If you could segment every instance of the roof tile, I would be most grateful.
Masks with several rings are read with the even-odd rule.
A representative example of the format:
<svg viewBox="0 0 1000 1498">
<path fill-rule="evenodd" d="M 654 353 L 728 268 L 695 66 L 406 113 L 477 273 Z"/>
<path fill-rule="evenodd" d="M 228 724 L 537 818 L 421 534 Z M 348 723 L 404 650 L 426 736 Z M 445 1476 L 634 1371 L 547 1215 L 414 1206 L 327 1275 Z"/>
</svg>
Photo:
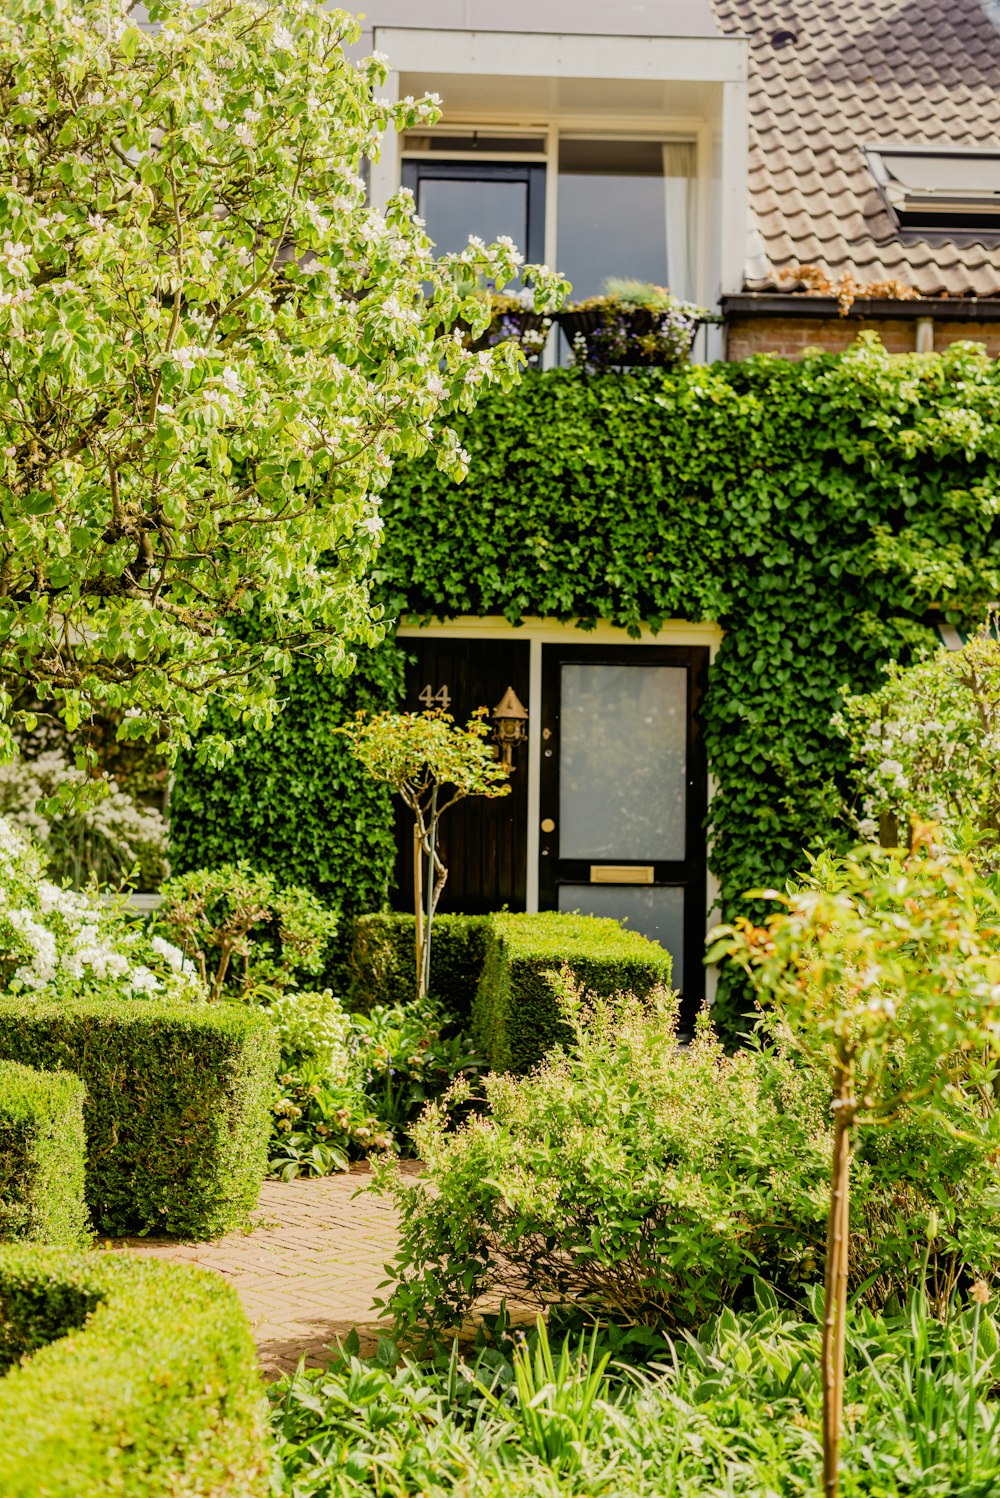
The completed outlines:
<svg viewBox="0 0 1000 1498">
<path fill-rule="evenodd" d="M 774 273 L 769 285 L 788 287 L 779 278 L 781 270 L 799 263 L 821 263 L 834 278 L 849 272 L 864 280 L 906 280 L 927 294 L 988 295 L 1000 293 L 1000 230 L 922 236 L 895 227 L 877 191 L 860 147 L 884 139 L 994 147 L 1000 137 L 1000 36 L 976 0 L 795 0 L 792 18 L 790 0 L 713 0 L 721 30 L 749 35 L 751 66 L 750 131 L 750 190 L 755 216 Z M 797 42 L 775 50 L 771 34 L 785 29 L 796 32 Z"/>
</svg>

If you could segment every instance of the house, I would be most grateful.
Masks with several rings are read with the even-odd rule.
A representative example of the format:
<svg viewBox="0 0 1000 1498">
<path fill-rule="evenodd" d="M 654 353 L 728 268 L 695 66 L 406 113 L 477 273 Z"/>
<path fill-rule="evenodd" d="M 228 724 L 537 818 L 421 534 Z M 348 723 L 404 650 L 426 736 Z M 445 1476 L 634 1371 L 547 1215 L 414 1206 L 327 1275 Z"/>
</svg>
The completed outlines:
<svg viewBox="0 0 1000 1498">
<path fill-rule="evenodd" d="M 387 53 L 395 67 L 389 84 L 401 93 L 439 92 L 446 108 L 441 128 L 389 143 L 372 181 L 376 199 L 403 182 L 413 187 L 434 239 L 455 248 L 474 221 L 483 235 L 509 231 L 531 258 L 559 264 L 580 298 L 595 294 L 608 274 L 669 283 L 676 294 L 724 313 L 724 332 L 702 338 L 695 356 L 740 358 L 764 350 L 795 357 L 805 347 L 844 348 L 863 326 L 875 329 L 891 351 L 925 350 L 970 337 L 1000 352 L 1000 5 L 996 0 L 728 0 L 647 0 L 611 8 L 599 0 L 516 0 L 497 15 L 480 0 L 376 0 L 368 11 L 366 42 Z"/>
<path fill-rule="evenodd" d="M 457 250 L 473 228 L 486 239 L 503 232 L 571 278 L 577 298 L 596 294 L 609 274 L 650 280 L 724 314 L 694 350 L 702 360 L 769 350 L 795 358 L 809 345 L 842 350 L 867 326 L 892 350 L 927 349 L 974 336 L 1000 349 L 1000 7 L 995 0 L 794 0 L 635 0 L 613 8 L 599 0 L 511 0 L 501 15 L 481 0 L 372 0 L 370 43 L 389 56 L 398 95 L 437 92 L 445 103 L 441 126 L 390 141 L 371 179 L 374 198 L 409 184 L 435 243 Z M 721 633 L 713 624 L 672 621 L 639 643 L 606 624 L 591 632 L 565 622 L 462 618 L 400 627 L 410 658 L 407 705 L 445 704 L 460 716 L 513 690 L 532 726 L 509 800 L 461 807 L 449 828 L 452 908 L 549 907 L 613 914 L 663 941 L 676 956 L 678 982 L 690 988 L 714 891 L 707 870 L 704 827 L 709 781 L 696 710 Z M 402 859 L 402 902 L 408 902 L 407 859 Z"/>
<path fill-rule="evenodd" d="M 574 909 L 617 916 L 669 947 L 689 1015 L 706 992 L 701 953 L 720 878 L 729 910 L 750 886 L 786 877 L 829 813 L 831 719 L 842 682 L 869 689 L 885 657 L 905 651 L 946 593 L 981 598 L 996 508 L 986 419 L 910 451 L 889 441 L 900 405 L 890 389 L 875 462 L 865 457 L 866 429 L 840 446 L 822 430 L 823 395 L 808 393 L 762 437 L 762 420 L 793 385 L 784 366 L 745 395 L 738 372 L 716 382 L 710 415 L 702 421 L 696 380 L 666 415 L 650 382 L 635 394 L 631 429 L 613 394 L 556 370 L 530 381 L 533 432 L 504 434 L 501 468 L 488 466 L 488 408 L 477 414 L 480 459 L 462 493 L 422 479 L 399 509 L 387 495 L 386 566 L 406 669 L 402 703 L 414 712 L 439 705 L 463 722 L 475 709 L 512 705 L 528 714 L 507 799 L 463 802 L 443 823 L 449 877 L 442 909 Z M 480 0 L 371 0 L 361 51 L 382 50 L 394 65 L 385 92 L 442 95 L 442 123 L 389 139 L 369 178 L 375 204 L 406 183 L 433 239 L 445 249 L 508 232 L 534 258 L 559 266 L 586 298 L 610 275 L 648 279 L 719 312 L 694 349 L 700 362 L 769 350 L 796 358 L 809 344 L 838 350 L 872 327 L 890 350 L 926 350 L 972 336 L 1000 349 L 1000 146 L 1000 5 L 987 0 L 689 0 L 509 0 L 500 14 Z M 205 805 L 229 838 L 235 794 L 268 857 L 285 838 L 294 874 L 323 862 L 319 887 L 332 891 L 360 841 L 370 865 L 383 855 L 389 831 L 354 809 L 347 771 L 329 762 L 330 805 L 317 812 L 300 751 L 276 768 L 269 746 L 244 777 L 195 786 L 177 823 L 189 865 L 207 861 Z M 717 438 L 725 480 L 712 473 L 713 449 L 669 470 L 672 420 Z M 577 393 L 587 422 L 578 467 L 560 451 L 561 392 Z M 412 908 L 412 829 L 399 820 L 394 903 Z M 706 827 L 717 781 L 731 843 L 709 857 Z M 303 810 L 278 827 L 267 808 L 276 779 Z M 334 713 L 311 683 L 298 717 Z M 623 469 L 602 461 L 601 441 L 628 449 Z M 444 581 L 428 575 L 420 553 L 423 535 Z M 545 355 L 550 368 L 567 355 L 554 336 Z M 643 597 L 645 613 L 630 613 L 623 599 Z M 864 402 L 841 396 L 854 421 Z M 914 423 L 927 416 L 911 389 Z"/>
</svg>

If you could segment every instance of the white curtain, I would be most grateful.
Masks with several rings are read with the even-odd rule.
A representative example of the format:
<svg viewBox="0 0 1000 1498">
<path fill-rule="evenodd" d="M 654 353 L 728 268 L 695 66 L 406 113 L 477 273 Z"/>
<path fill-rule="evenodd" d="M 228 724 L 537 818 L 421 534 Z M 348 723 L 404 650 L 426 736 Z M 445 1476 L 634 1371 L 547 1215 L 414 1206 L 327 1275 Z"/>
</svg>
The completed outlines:
<svg viewBox="0 0 1000 1498">
<path fill-rule="evenodd" d="M 686 299 L 694 298 L 694 218 L 696 163 L 696 148 L 693 141 L 663 144 L 663 163 L 665 194 L 668 283 L 674 295 Z"/>
</svg>

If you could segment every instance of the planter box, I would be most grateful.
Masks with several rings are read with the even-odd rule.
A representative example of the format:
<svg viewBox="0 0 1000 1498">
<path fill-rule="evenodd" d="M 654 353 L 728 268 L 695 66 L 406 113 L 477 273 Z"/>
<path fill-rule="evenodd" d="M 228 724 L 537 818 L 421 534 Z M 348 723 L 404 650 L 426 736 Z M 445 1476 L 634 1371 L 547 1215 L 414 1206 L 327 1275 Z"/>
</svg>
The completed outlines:
<svg viewBox="0 0 1000 1498">
<path fill-rule="evenodd" d="M 686 363 L 698 325 L 698 321 L 692 321 L 689 330 L 680 329 L 674 324 L 665 335 L 661 331 L 670 314 L 643 308 L 626 309 L 611 306 L 567 310 L 555 315 L 578 362 L 604 367 L 628 366 L 667 367 Z"/>
</svg>

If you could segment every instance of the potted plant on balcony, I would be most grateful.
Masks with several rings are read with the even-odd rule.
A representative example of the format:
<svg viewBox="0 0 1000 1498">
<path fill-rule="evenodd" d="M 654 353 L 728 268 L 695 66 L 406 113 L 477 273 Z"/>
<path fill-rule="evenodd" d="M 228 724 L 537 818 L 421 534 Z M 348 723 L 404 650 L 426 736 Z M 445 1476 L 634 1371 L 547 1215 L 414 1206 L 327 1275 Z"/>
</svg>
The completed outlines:
<svg viewBox="0 0 1000 1498">
<path fill-rule="evenodd" d="M 505 292 L 489 291 L 485 293 L 491 305 L 492 317 L 487 329 L 473 340 L 467 340 L 468 346 L 475 350 L 490 348 L 509 340 L 516 340 L 530 362 L 537 360 L 543 351 L 552 321 L 551 317 L 534 310 L 534 293 L 526 288 L 518 292 Z"/>
<path fill-rule="evenodd" d="M 558 317 L 570 344 L 574 363 L 594 369 L 626 365 L 671 366 L 686 362 L 698 325 L 708 317 L 706 310 L 673 296 L 667 288 L 634 280 L 608 278 L 601 294 L 566 306 Z"/>
</svg>

